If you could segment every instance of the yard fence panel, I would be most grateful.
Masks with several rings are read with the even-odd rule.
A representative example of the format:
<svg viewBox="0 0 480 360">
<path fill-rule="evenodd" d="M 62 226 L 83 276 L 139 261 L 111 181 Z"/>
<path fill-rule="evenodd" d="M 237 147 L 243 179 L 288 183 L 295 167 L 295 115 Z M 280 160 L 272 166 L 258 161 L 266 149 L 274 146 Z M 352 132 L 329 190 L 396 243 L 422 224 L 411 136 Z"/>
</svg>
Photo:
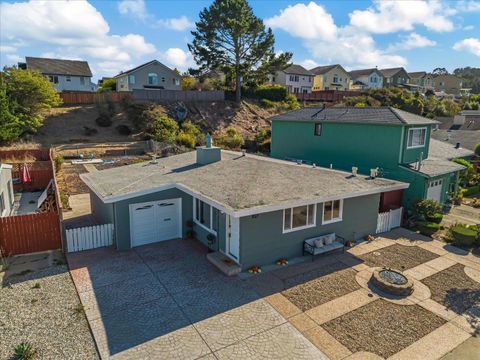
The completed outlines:
<svg viewBox="0 0 480 360">
<path fill-rule="evenodd" d="M 0 248 L 4 254 L 8 256 L 42 251 L 59 249 L 62 247 L 61 242 L 59 213 L 55 212 L 47 212 L 43 213 L 32 214 L 11 216 L 0 218 Z"/>
<path fill-rule="evenodd" d="M 108 224 L 68 229 L 66 230 L 67 246 L 67 252 L 73 252 L 109 246 L 113 245 L 113 239 L 114 231 L 113 224 Z"/>
<path fill-rule="evenodd" d="M 106 101 L 119 102 L 126 98 L 129 99 L 132 97 L 132 94 L 128 92 L 117 92 L 105 93 L 83 92 L 63 92 L 59 94 L 62 99 L 64 104 L 92 104 L 98 101 Z"/>
<path fill-rule="evenodd" d="M 378 214 L 376 234 L 377 234 L 389 231 L 394 228 L 399 227 L 401 224 L 402 212 L 403 208 L 401 206 L 400 208 L 386 212 L 380 213 Z"/>
<path fill-rule="evenodd" d="M 142 89 L 133 89 L 133 100 L 140 102 L 151 102 L 174 101 L 183 101 L 187 102 L 192 101 L 192 102 L 209 101 L 221 101 L 225 100 L 225 94 L 223 90 L 203 91 L 186 90 L 186 91 L 177 90 L 153 89 L 148 90 Z"/>
</svg>

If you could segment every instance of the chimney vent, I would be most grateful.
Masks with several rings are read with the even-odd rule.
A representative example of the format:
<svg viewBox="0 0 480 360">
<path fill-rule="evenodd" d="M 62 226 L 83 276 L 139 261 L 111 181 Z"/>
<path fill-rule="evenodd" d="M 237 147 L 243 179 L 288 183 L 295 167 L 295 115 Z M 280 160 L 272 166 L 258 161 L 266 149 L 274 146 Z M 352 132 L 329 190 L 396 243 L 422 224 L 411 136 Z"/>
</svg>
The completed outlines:
<svg viewBox="0 0 480 360">
<path fill-rule="evenodd" d="M 455 146 L 456 149 L 460 148 L 460 142 L 457 142 Z"/>
<path fill-rule="evenodd" d="M 358 167 L 352 167 L 352 174 L 353 176 L 357 176 L 358 171 Z"/>
<path fill-rule="evenodd" d="M 372 179 L 376 178 L 377 174 L 377 170 L 375 167 L 374 169 L 370 169 L 370 178 Z"/>
<path fill-rule="evenodd" d="M 221 149 L 218 147 L 212 145 L 212 140 L 210 135 L 206 135 L 205 140 L 206 146 L 201 146 L 196 148 L 196 156 L 197 164 L 204 165 L 216 162 L 221 160 Z"/>
</svg>

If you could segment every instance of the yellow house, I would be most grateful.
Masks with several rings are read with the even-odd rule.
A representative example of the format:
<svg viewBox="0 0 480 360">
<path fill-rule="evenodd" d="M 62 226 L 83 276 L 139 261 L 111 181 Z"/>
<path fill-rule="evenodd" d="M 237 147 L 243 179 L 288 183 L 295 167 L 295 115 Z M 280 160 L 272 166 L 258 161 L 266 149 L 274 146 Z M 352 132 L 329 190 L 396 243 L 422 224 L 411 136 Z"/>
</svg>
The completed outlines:
<svg viewBox="0 0 480 360">
<path fill-rule="evenodd" d="M 349 74 L 342 66 L 338 64 L 333 64 L 335 65 L 319 66 L 309 71 L 315 74 L 312 89 L 312 91 L 331 90 L 349 90 L 351 78 Z"/>
</svg>

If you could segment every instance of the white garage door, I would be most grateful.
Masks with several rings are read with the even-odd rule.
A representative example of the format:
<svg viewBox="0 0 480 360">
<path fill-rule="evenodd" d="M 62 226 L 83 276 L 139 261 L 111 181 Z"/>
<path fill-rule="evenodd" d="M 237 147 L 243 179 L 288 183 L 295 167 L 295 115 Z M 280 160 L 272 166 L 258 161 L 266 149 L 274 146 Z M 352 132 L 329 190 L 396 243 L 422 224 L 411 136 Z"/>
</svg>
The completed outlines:
<svg viewBox="0 0 480 360">
<path fill-rule="evenodd" d="M 130 205 L 130 215 L 131 239 L 132 247 L 181 237 L 181 199 L 171 199 L 159 201 L 135 204 Z"/>
<path fill-rule="evenodd" d="M 441 198 L 443 181 L 441 180 L 430 181 L 427 193 L 427 199 L 432 199 L 440 202 Z"/>
</svg>

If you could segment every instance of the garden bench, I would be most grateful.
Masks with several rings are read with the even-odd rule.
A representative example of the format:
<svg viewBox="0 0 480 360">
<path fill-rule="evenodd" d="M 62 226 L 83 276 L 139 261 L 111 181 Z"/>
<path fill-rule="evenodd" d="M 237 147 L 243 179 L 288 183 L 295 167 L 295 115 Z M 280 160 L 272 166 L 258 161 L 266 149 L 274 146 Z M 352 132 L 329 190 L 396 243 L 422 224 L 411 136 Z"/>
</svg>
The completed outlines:
<svg viewBox="0 0 480 360">
<path fill-rule="evenodd" d="M 341 248 L 343 252 L 345 247 L 345 239 L 339 236 L 334 233 L 329 234 L 323 235 L 308 239 L 304 240 L 303 249 L 303 256 L 307 253 L 312 254 L 312 262 L 315 255 L 325 254 L 337 250 Z M 317 240 L 324 242 L 322 246 L 317 246 Z M 328 242 L 330 239 L 330 243 L 327 244 L 326 241 Z"/>
</svg>

